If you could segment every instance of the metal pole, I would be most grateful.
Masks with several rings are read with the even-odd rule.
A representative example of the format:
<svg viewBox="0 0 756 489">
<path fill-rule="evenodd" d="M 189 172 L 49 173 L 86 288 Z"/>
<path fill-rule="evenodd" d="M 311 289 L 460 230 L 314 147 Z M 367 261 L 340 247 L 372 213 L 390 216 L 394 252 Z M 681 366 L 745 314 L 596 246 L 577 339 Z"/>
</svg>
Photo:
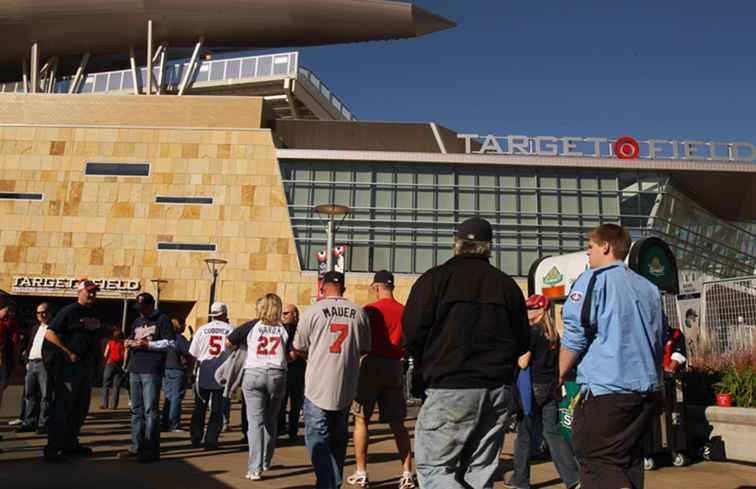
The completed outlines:
<svg viewBox="0 0 756 489">
<path fill-rule="evenodd" d="M 156 301 L 155 308 L 157 309 L 159 305 L 161 288 L 160 286 L 160 282 L 156 282 Z"/>
<path fill-rule="evenodd" d="M 334 237 L 334 215 L 330 215 L 327 227 L 327 247 L 326 251 L 327 255 L 327 271 L 333 271 L 333 259 Z"/>
<path fill-rule="evenodd" d="M 83 74 L 90 57 L 90 53 L 86 52 L 83 56 L 77 69 L 74 78 L 71 83 L 69 87 L 68 94 L 72 94 L 77 93 L 79 85 L 82 79 Z"/>
<path fill-rule="evenodd" d="M 152 20 L 148 20 L 147 25 L 148 32 L 147 39 L 147 68 L 145 88 L 145 94 L 150 95 L 152 91 L 152 83 L 153 73 L 152 69 L 153 63 L 153 25 Z"/>
<path fill-rule="evenodd" d="M 191 58 L 188 66 L 183 74 L 183 78 L 180 86 L 178 91 L 178 95 L 181 96 L 188 87 L 190 83 L 191 77 L 196 66 L 198 55 L 204 41 L 204 38 L 200 38 L 195 47 Z"/>
<path fill-rule="evenodd" d="M 157 86 L 157 94 L 160 95 L 163 93 L 165 84 L 165 73 L 167 53 L 167 48 L 165 45 L 161 45 L 160 60 L 159 70 L 159 74 Z"/>
<path fill-rule="evenodd" d="M 137 72 L 135 57 L 133 46 L 129 46 L 130 62 L 132 75 L 134 95 L 139 95 L 139 90 Z"/>
<path fill-rule="evenodd" d="M 210 313 L 212 305 L 215 301 L 216 283 L 218 275 L 218 274 L 217 270 L 213 269 L 212 274 L 212 278 L 210 291 L 210 295 L 208 309 L 208 314 Z"/>
<path fill-rule="evenodd" d="M 124 296 L 123 302 L 123 306 L 122 325 L 122 331 L 125 336 L 126 332 L 127 310 L 128 306 L 128 298 Z"/>
<path fill-rule="evenodd" d="M 22 73 L 23 89 L 23 93 L 28 93 L 28 84 L 29 86 L 28 80 L 29 76 L 28 71 L 29 73 L 28 66 L 28 62 L 25 58 L 22 61 Z"/>
<path fill-rule="evenodd" d="M 31 93 L 37 93 L 38 89 L 39 71 L 39 61 L 38 44 L 33 42 L 31 49 L 30 73 L 31 75 Z"/>
</svg>

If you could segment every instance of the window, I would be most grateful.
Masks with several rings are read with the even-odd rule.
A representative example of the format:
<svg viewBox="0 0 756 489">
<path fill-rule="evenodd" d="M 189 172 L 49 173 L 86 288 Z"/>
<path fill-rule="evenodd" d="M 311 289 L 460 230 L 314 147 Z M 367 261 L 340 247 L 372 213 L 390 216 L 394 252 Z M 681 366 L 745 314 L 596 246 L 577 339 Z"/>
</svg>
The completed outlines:
<svg viewBox="0 0 756 489">
<path fill-rule="evenodd" d="M 158 250 L 186 251 L 191 251 L 216 252 L 216 244 L 207 244 L 185 243 L 160 242 L 156 245 Z"/>
<path fill-rule="evenodd" d="M 43 200 L 43 193 L 35 193 L 13 192 L 0 192 L 0 199 L 7 200 Z"/>
<path fill-rule="evenodd" d="M 171 204 L 200 204 L 209 205 L 213 204 L 213 197 L 190 197 L 168 196 L 158 196 L 154 199 L 156 203 Z"/>
<path fill-rule="evenodd" d="M 149 176 L 150 165 L 146 163 L 109 163 L 87 162 L 85 168 L 85 175 L 92 176 Z"/>
</svg>

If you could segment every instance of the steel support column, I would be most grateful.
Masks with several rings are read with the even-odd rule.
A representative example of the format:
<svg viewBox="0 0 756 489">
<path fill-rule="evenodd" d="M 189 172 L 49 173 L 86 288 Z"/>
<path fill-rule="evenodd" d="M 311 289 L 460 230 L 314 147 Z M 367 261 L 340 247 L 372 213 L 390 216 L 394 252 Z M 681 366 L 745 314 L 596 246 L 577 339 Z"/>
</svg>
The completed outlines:
<svg viewBox="0 0 756 489">
<path fill-rule="evenodd" d="M 139 95 L 140 91 L 138 83 L 137 69 L 136 64 L 135 56 L 133 46 L 130 46 L 129 49 L 130 62 L 133 84 L 133 89 L 134 95 Z"/>
<path fill-rule="evenodd" d="M 73 94 L 78 92 L 78 86 L 80 85 L 82 78 L 90 57 L 90 53 L 86 52 L 82 57 L 82 58 L 69 87 L 68 94 Z"/>
<path fill-rule="evenodd" d="M 31 47 L 30 66 L 31 93 L 37 93 L 39 84 L 39 50 L 38 43 L 34 42 Z"/>
<path fill-rule="evenodd" d="M 198 55 L 204 41 L 201 37 L 196 44 L 191 58 L 189 64 L 186 69 L 183 75 L 182 81 L 178 91 L 178 95 L 181 96 L 191 83 L 191 78 L 194 71 L 196 67 Z"/>
<path fill-rule="evenodd" d="M 153 63 L 153 24 L 152 20 L 148 20 L 147 25 L 147 52 L 146 56 L 147 60 L 146 72 L 145 93 L 146 95 L 150 95 L 152 92 L 152 83 L 153 73 L 152 69 Z"/>
</svg>

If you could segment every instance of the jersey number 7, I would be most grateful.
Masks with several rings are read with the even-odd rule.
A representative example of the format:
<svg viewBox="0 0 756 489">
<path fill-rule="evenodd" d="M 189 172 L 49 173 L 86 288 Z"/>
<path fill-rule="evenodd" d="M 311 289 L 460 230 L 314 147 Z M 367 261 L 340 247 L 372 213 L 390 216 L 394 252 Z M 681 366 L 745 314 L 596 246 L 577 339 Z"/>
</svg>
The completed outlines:
<svg viewBox="0 0 756 489">
<path fill-rule="evenodd" d="M 338 333 L 339 335 L 334 341 L 330 347 L 329 351 L 332 353 L 341 353 L 341 345 L 346 339 L 349 333 L 349 326 L 346 324 L 330 324 L 330 331 L 333 333 Z"/>
</svg>

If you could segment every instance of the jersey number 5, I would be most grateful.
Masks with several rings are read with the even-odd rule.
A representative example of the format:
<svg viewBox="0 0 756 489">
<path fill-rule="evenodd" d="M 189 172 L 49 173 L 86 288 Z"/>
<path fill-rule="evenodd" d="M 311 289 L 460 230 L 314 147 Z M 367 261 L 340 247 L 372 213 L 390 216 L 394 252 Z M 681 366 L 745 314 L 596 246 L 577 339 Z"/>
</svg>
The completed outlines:
<svg viewBox="0 0 756 489">
<path fill-rule="evenodd" d="M 213 356 L 217 356 L 221 353 L 223 344 L 222 345 L 223 340 L 223 336 L 219 335 L 211 335 L 209 341 L 209 354 Z"/>
<path fill-rule="evenodd" d="M 330 331 L 333 333 L 338 333 L 339 335 L 334 341 L 330 347 L 329 351 L 332 353 L 341 353 L 341 345 L 346 339 L 349 333 L 349 328 L 347 324 L 330 324 Z"/>
</svg>

